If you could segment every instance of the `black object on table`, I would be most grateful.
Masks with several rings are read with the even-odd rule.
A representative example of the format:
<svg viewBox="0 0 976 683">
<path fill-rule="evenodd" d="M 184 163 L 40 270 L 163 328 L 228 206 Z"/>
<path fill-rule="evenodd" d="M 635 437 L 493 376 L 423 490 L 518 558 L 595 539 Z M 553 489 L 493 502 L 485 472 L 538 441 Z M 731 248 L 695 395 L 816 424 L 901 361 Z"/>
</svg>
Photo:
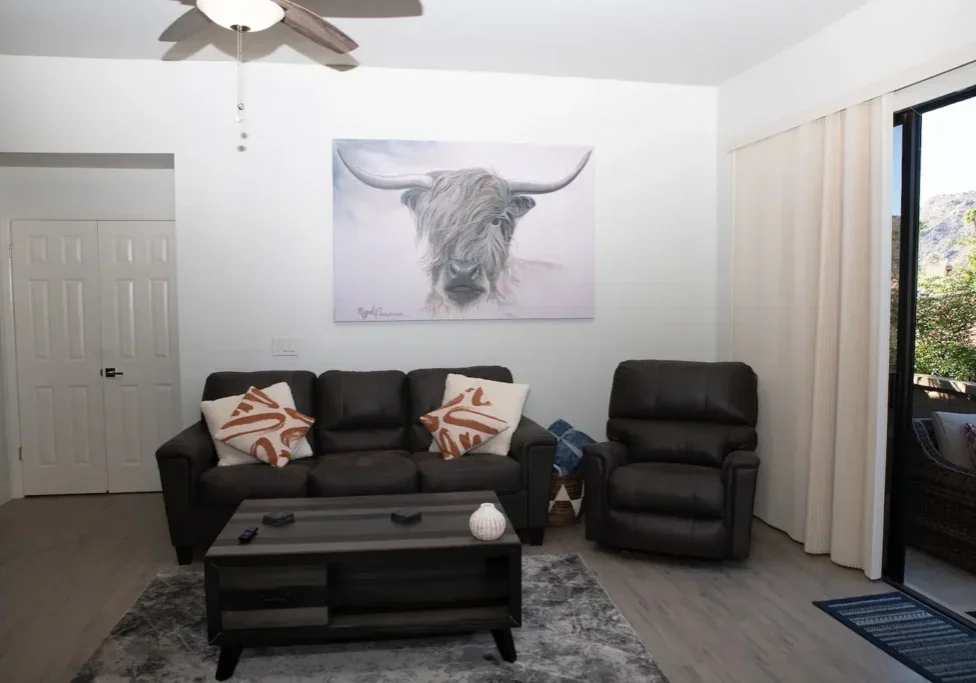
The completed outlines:
<svg viewBox="0 0 976 683">
<path fill-rule="evenodd" d="M 395 522 L 402 525 L 411 524 L 420 521 L 422 518 L 422 512 L 414 510 L 397 510 L 391 513 L 391 519 Z"/>
<path fill-rule="evenodd" d="M 521 625 L 521 544 L 509 521 L 503 537 L 487 542 L 474 539 L 467 526 L 470 515 L 481 503 L 490 502 L 502 509 L 493 491 L 337 498 L 249 500 L 242 503 L 204 557 L 209 643 L 221 646 L 216 679 L 231 678 L 243 648 L 391 637 L 417 636 L 490 630 L 503 660 L 511 662 L 517 658 L 511 628 Z M 243 529 L 253 527 L 267 512 L 289 510 L 301 514 L 301 524 L 265 528 L 251 543 L 241 544 L 236 540 Z M 424 513 L 421 520 L 406 526 L 392 522 L 392 512 L 406 510 Z"/>
<path fill-rule="evenodd" d="M 295 522 L 295 517 L 293 512 L 279 511 L 274 511 L 263 514 L 262 521 L 265 525 L 278 526 L 282 526 Z"/>
<path fill-rule="evenodd" d="M 257 534 L 259 530 L 257 527 L 252 527 L 244 530 L 238 537 L 238 542 L 244 544 L 250 543 L 254 538 Z"/>
</svg>

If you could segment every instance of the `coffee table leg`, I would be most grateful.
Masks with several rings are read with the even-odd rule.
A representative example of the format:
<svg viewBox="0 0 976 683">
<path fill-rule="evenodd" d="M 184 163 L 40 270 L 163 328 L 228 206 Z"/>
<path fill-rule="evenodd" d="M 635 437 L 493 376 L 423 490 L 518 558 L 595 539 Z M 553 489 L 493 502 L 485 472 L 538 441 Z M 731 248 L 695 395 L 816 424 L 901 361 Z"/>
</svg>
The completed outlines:
<svg viewBox="0 0 976 683">
<path fill-rule="evenodd" d="M 516 661 L 517 657 L 512 634 L 510 627 L 501 629 L 495 629 L 491 631 L 494 640 L 503 660 L 507 662 L 512 662 Z"/>
<path fill-rule="evenodd" d="M 219 681 L 224 681 L 230 678 L 233 674 L 242 652 L 242 646 L 238 645 L 225 645 L 221 647 L 215 678 Z"/>
</svg>

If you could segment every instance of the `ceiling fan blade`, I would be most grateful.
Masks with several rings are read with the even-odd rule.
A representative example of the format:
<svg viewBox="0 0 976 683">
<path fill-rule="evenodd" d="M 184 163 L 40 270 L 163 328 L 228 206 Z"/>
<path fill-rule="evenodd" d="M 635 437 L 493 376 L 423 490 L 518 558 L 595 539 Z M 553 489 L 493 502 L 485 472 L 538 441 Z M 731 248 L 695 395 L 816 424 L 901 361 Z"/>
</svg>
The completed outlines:
<svg viewBox="0 0 976 683">
<path fill-rule="evenodd" d="M 330 18 L 393 18 L 416 17 L 422 16 L 423 10 L 420 0 L 345 0 L 298 0 L 305 3 L 306 7 L 321 16 L 326 16 Z"/>
<path fill-rule="evenodd" d="M 309 39 L 339 54 L 344 54 L 358 48 L 358 44 L 335 26 L 292 0 L 274 0 L 285 12 L 282 23 Z"/>
<path fill-rule="evenodd" d="M 191 37 L 213 23 L 200 10 L 194 7 L 175 20 L 169 27 L 167 27 L 159 37 L 159 41 L 164 42 L 181 42 Z"/>
</svg>

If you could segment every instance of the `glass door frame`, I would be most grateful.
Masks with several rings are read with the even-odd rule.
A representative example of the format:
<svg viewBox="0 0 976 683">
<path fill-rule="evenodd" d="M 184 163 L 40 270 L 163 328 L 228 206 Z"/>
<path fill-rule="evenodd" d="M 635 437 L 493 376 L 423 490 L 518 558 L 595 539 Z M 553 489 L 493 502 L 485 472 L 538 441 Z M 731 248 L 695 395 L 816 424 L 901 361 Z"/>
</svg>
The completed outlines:
<svg viewBox="0 0 976 683">
<path fill-rule="evenodd" d="M 887 463 L 886 467 L 884 548 L 881 573 L 885 580 L 902 588 L 904 583 L 905 533 L 904 502 L 907 498 L 907 476 L 904 447 L 910 443 L 911 435 L 912 396 L 914 379 L 914 353 L 916 318 L 920 177 L 922 117 L 915 109 L 895 113 L 894 127 L 902 126 L 901 193 L 901 211 L 895 368 L 889 374 Z"/>
<path fill-rule="evenodd" d="M 905 502 L 907 498 L 908 475 L 906 457 L 908 447 L 915 438 L 912 429 L 917 286 L 918 282 L 922 133 L 922 120 L 925 113 L 976 97 L 976 85 L 898 112 L 894 116 L 893 127 L 902 126 L 901 193 L 901 211 L 895 368 L 889 374 L 888 418 L 884 512 L 884 544 L 882 564 L 882 578 L 894 587 L 969 628 L 974 625 L 948 608 L 905 585 Z M 893 206 L 898 199 L 892 196 Z"/>
</svg>

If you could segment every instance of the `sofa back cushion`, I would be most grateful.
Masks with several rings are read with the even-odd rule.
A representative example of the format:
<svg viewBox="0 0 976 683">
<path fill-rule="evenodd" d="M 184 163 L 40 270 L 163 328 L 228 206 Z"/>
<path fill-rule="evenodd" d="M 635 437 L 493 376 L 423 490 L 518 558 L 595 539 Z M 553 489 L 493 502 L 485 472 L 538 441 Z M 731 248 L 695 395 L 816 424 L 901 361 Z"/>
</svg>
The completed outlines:
<svg viewBox="0 0 976 683">
<path fill-rule="evenodd" d="M 409 389 L 409 416 L 411 448 L 413 452 L 427 451 L 432 441 L 432 436 L 420 421 L 420 417 L 434 410 L 442 405 L 447 375 L 451 373 L 501 382 L 513 383 L 513 376 L 509 369 L 499 366 L 476 366 L 464 368 L 442 368 L 420 369 L 412 371 L 406 376 Z"/>
<path fill-rule="evenodd" d="M 372 450 L 406 450 L 409 445 L 407 434 L 408 413 L 407 378 L 402 371 L 375 371 L 369 372 L 329 371 L 319 376 L 316 391 L 318 404 L 314 413 L 317 453 L 330 453 Z"/>
<path fill-rule="evenodd" d="M 709 363 L 678 361 L 633 360 L 620 363 L 614 375 L 609 414 L 610 419 L 632 419 L 709 422 L 756 427 L 758 407 L 756 375 L 747 364 L 736 362 Z"/>
<path fill-rule="evenodd" d="M 315 388 L 316 379 L 315 374 L 309 371 L 251 371 L 247 372 L 223 371 L 210 374 L 205 383 L 202 400 L 209 401 L 227 397 L 245 394 L 251 386 L 262 389 L 284 381 L 288 384 L 295 402 L 295 408 L 304 415 L 314 416 L 316 403 Z M 314 452 L 318 446 L 313 432 L 309 431 L 307 438 Z"/>
</svg>

